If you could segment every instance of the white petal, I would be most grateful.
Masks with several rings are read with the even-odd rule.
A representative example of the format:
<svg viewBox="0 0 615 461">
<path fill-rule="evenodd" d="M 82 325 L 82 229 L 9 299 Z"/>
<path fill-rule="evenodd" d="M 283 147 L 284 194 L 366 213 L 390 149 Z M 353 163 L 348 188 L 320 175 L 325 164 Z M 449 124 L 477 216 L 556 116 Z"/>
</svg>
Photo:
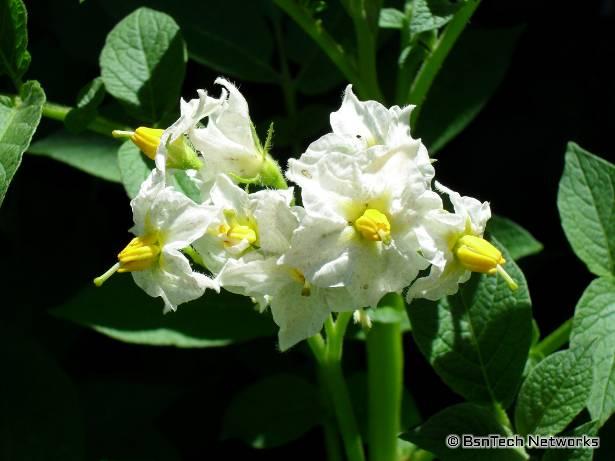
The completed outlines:
<svg viewBox="0 0 615 461">
<path fill-rule="evenodd" d="M 321 329 L 330 311 L 323 296 L 319 294 L 318 290 L 313 290 L 309 296 L 302 296 L 302 286 L 291 281 L 284 286 L 271 301 L 271 309 L 274 321 L 280 328 L 278 336 L 280 349 L 284 351 L 301 341 L 318 333 Z"/>
<path fill-rule="evenodd" d="M 205 275 L 193 271 L 186 257 L 176 250 L 164 250 L 160 257 L 159 264 L 149 269 L 132 273 L 135 282 L 140 287 L 150 296 L 163 298 L 165 305 L 165 312 L 176 309 L 178 305 L 198 298 L 204 294 L 205 289 L 209 288 L 219 291 L 219 286 L 215 281 Z"/>
<path fill-rule="evenodd" d="M 253 214 L 258 226 L 258 242 L 262 251 L 274 254 L 280 254 L 287 250 L 289 246 L 293 231 L 298 227 L 299 221 L 297 216 L 290 206 L 290 202 L 292 198 L 292 189 L 288 189 L 284 191 L 272 190 L 263 190 L 249 195 L 254 210 Z"/>
<path fill-rule="evenodd" d="M 136 235 L 142 235 L 150 231 L 146 229 L 149 219 L 150 209 L 157 196 L 165 187 L 165 174 L 155 169 L 154 169 L 142 184 L 138 193 L 130 202 L 133 214 L 134 225 L 131 231 Z"/>
<path fill-rule="evenodd" d="M 246 214 L 250 208 L 249 198 L 247 192 L 246 192 L 235 184 L 232 181 L 227 175 L 221 174 L 217 176 L 217 177 L 213 186 L 210 191 L 210 196 L 213 204 L 223 210 L 234 210 L 239 214 Z"/>
</svg>

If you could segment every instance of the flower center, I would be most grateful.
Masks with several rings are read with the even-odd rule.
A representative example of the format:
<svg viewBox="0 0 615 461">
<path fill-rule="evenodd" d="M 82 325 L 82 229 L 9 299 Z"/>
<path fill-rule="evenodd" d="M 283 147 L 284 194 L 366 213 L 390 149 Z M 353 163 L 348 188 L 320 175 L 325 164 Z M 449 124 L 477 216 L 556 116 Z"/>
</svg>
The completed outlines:
<svg viewBox="0 0 615 461">
<path fill-rule="evenodd" d="M 387 217 L 384 213 L 372 208 L 367 208 L 364 212 L 354 223 L 355 229 L 366 239 L 372 241 L 381 241 L 387 245 L 391 242 L 391 227 Z"/>
<path fill-rule="evenodd" d="M 161 246 L 158 233 L 154 232 L 146 235 L 133 238 L 129 243 L 118 255 L 118 262 L 102 275 L 94 279 L 95 286 L 100 286 L 116 272 L 129 272 L 146 270 L 154 265 L 158 261 L 161 250 Z"/>
<path fill-rule="evenodd" d="M 218 227 L 218 232 L 221 238 L 223 238 L 225 247 L 232 246 L 245 240 L 250 245 L 255 244 L 258 238 L 256 224 L 253 220 L 248 218 L 240 220 L 234 210 L 225 210 L 224 213 L 226 219 L 226 223 L 222 224 Z"/>
<path fill-rule="evenodd" d="M 147 269 L 157 262 L 161 250 L 157 233 L 152 233 L 146 235 L 133 238 L 129 244 L 118 254 L 118 258 L 120 265 L 118 272 L 126 272 L 139 271 Z"/>
<path fill-rule="evenodd" d="M 500 274 L 512 290 L 515 290 L 518 286 L 502 266 L 506 261 L 502 254 L 498 249 L 485 239 L 470 234 L 466 234 L 459 238 L 454 246 L 453 251 L 458 261 L 467 269 L 473 272 L 487 273 L 491 275 Z"/>
<path fill-rule="evenodd" d="M 290 268 L 290 275 L 293 280 L 302 285 L 302 289 L 301 294 L 303 296 L 310 296 L 311 292 L 311 286 L 309 282 L 305 278 L 304 274 L 299 270 L 295 268 Z"/>
</svg>

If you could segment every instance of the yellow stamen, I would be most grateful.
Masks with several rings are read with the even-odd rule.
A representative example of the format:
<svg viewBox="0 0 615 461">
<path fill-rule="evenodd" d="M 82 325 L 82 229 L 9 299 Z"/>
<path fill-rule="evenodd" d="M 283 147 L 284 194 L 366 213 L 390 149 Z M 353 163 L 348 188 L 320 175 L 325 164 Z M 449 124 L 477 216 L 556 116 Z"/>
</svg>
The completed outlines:
<svg viewBox="0 0 615 461">
<path fill-rule="evenodd" d="M 258 239 L 255 221 L 248 219 L 243 219 L 240 221 L 237 217 L 237 213 L 233 210 L 225 210 L 224 213 L 227 223 L 218 226 L 218 230 L 219 234 L 224 240 L 225 245 L 233 245 L 244 240 L 245 240 L 252 246 Z"/>
<path fill-rule="evenodd" d="M 516 290 L 518 286 L 502 266 L 506 261 L 502 254 L 498 249 L 485 239 L 470 234 L 466 234 L 459 238 L 453 250 L 459 262 L 467 269 L 474 272 L 486 273 L 492 275 L 499 274 L 506 282 L 511 290 Z"/>
<path fill-rule="evenodd" d="M 290 275 L 293 280 L 302 285 L 302 289 L 301 294 L 303 296 L 310 296 L 311 292 L 311 286 L 309 282 L 305 278 L 304 274 L 299 270 L 293 267 L 290 271 Z"/>
<path fill-rule="evenodd" d="M 356 230 L 366 239 L 372 241 L 381 241 L 387 245 L 391 242 L 391 227 L 387 216 L 378 210 L 369 207 L 354 223 Z"/>
<path fill-rule="evenodd" d="M 145 270 L 152 266 L 158 259 L 161 249 L 158 240 L 158 235 L 154 234 L 136 237 L 118 254 L 118 258 L 120 265 L 117 272 L 128 272 Z"/>
</svg>

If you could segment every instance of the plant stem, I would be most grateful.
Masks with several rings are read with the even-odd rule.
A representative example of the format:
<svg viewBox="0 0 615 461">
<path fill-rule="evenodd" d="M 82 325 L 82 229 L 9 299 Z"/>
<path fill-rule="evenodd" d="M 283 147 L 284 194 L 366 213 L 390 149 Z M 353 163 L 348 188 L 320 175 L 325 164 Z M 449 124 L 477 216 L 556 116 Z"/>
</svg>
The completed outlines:
<svg viewBox="0 0 615 461">
<path fill-rule="evenodd" d="M 568 342 L 572 328 L 573 319 L 570 318 L 559 326 L 559 327 L 541 341 L 534 347 L 532 352 L 537 353 L 545 357 L 551 354 L 559 349 Z"/>
<path fill-rule="evenodd" d="M 383 102 L 383 96 L 378 83 L 376 54 L 377 27 L 371 27 L 370 21 L 367 15 L 366 7 L 362 0 L 352 15 L 355 31 L 357 43 L 358 53 L 359 73 L 362 86 L 359 88 L 364 98 L 374 99 Z"/>
<path fill-rule="evenodd" d="M 325 383 L 329 397 L 328 401 L 333 406 L 348 461 L 365 461 L 361 437 L 355 417 L 349 393 L 342 373 L 341 362 L 343 347 L 343 341 L 347 326 L 352 316 L 352 312 L 344 312 L 339 314 L 335 323 L 330 317 L 326 322 L 325 327 L 327 334 L 326 344 L 320 335 L 309 338 L 308 343 L 317 361 L 322 378 Z"/>
<path fill-rule="evenodd" d="M 360 80 L 355 64 L 342 47 L 323 27 L 320 21 L 314 19 L 308 9 L 293 0 L 274 0 L 277 6 L 287 13 L 318 45 L 329 58 L 345 76 L 347 80 L 360 87 Z"/>
<path fill-rule="evenodd" d="M 103 117 L 97 116 L 87 127 L 87 129 L 94 132 L 108 136 L 112 136 L 111 134 L 113 130 L 122 130 L 127 128 Z M 64 121 L 67 115 L 72 109 L 72 107 L 62 105 L 48 102 L 46 102 L 43 107 L 42 116 L 59 121 Z"/>
<path fill-rule="evenodd" d="M 402 391 L 403 385 L 403 354 L 402 335 L 400 322 L 384 323 L 375 321 L 367 336 L 368 394 L 368 442 L 370 459 L 378 461 L 397 461 L 398 457 L 397 439 L 400 428 Z M 391 307 L 398 310 L 405 308 L 404 301 L 399 294 L 391 293 L 381 300 L 380 306 Z"/>
<path fill-rule="evenodd" d="M 475 10 L 479 5 L 481 0 L 468 0 L 455 14 L 451 21 L 442 33 L 431 54 L 427 57 L 417 75 L 408 95 L 407 101 L 412 104 L 416 104 L 417 108 L 413 111 L 412 116 L 414 124 L 416 124 L 422 104 L 431 86 L 443 63 L 455 43 L 466 26 Z"/>
</svg>

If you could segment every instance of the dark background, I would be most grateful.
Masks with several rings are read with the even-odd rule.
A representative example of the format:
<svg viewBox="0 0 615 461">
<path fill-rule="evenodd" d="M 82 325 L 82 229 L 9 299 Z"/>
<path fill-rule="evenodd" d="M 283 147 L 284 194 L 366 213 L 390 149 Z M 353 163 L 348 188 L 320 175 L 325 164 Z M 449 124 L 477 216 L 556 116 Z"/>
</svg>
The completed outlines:
<svg viewBox="0 0 615 461">
<path fill-rule="evenodd" d="M 289 445 L 259 452 L 236 440 L 220 440 L 222 417 L 234 393 L 271 372 L 291 371 L 313 379 L 312 364 L 304 344 L 285 354 L 277 353 L 274 338 L 224 348 L 189 350 L 128 345 L 49 315 L 48 310 L 63 303 L 109 265 L 118 248 L 126 241 L 131 223 L 128 201 L 120 185 L 104 182 L 51 160 L 26 155 L 0 212 L 0 238 L 3 244 L 0 273 L 2 296 L 0 318 L 5 353 L 19 361 L 21 344 L 30 338 L 68 375 L 74 387 L 74 405 L 83 419 L 88 459 L 165 459 L 164 450 L 177 450 L 183 459 L 321 459 L 325 456 L 319 427 Z M 560 227 L 556 199 L 566 144 L 571 139 L 587 150 L 614 161 L 615 83 L 612 72 L 615 38 L 615 3 L 611 0 L 576 2 L 514 1 L 484 0 L 470 26 L 476 28 L 525 25 L 508 73 L 492 99 L 469 127 L 440 153 L 437 168 L 439 180 L 464 194 L 490 201 L 494 212 L 518 222 L 544 244 L 544 252 L 521 261 L 532 294 L 534 315 L 544 335 L 572 315 L 576 302 L 592 277 L 571 250 Z M 79 7 L 77 0 L 48 2 L 27 0 L 32 66 L 28 78 L 39 79 L 50 101 L 73 104 L 78 89 L 99 74 L 97 59 L 106 34 L 116 22 L 92 0 Z M 406 383 L 425 418 L 448 405 L 460 401 L 433 372 L 406 335 Z M 264 123 L 286 111 L 278 86 L 240 82 L 256 123 Z M 190 98 L 198 87 L 210 86 L 218 72 L 189 63 L 183 95 Z M 364 368 L 363 343 L 349 341 L 344 364 L 348 371 Z M 315 99 L 334 110 L 338 106 L 343 85 Z M 61 126 L 56 121 L 42 120 L 37 139 Z M 79 24 L 78 42 L 67 43 L 66 30 Z M 300 154 L 283 147 L 275 152 L 279 157 Z M 15 378 L 7 372 L 1 379 L 5 384 Z M 300 97 L 299 107 L 311 98 Z M 8 90 L 7 82 L 1 81 L 1 90 Z M 394 37 L 383 49 L 394 46 Z M 74 409 L 56 408 L 59 413 Z M 602 459 L 611 459 L 604 450 Z"/>
</svg>

